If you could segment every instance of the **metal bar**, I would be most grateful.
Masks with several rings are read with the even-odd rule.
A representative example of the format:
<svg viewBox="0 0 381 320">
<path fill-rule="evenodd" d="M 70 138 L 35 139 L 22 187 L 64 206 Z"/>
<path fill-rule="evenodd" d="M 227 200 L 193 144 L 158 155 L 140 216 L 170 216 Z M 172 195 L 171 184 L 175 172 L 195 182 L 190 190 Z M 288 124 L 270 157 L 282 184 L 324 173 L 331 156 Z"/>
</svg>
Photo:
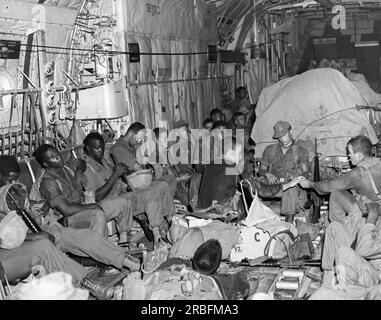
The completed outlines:
<svg viewBox="0 0 381 320">
<path fill-rule="evenodd" d="M 267 27 L 268 21 L 268 16 L 267 14 L 264 20 L 264 25 L 266 26 L 265 31 L 265 43 L 266 59 L 266 67 L 267 65 L 266 76 L 267 76 L 266 83 L 267 85 L 271 84 L 271 75 L 270 77 L 271 71 L 270 59 L 269 50 L 269 31 Z"/>
<path fill-rule="evenodd" d="M 280 52 L 280 47 L 278 50 L 280 40 L 278 39 L 278 35 L 275 35 L 276 39 L 276 46 L 274 48 L 274 53 L 276 57 L 277 65 L 276 69 L 277 67 L 278 81 L 279 79 L 279 70 L 284 76 L 285 72 L 282 68 L 282 60 Z"/>
<path fill-rule="evenodd" d="M 30 141 L 25 141 L 24 145 L 28 146 L 31 145 L 33 146 L 34 142 L 35 141 L 29 142 Z M 48 138 L 48 141 L 53 142 L 51 137 L 49 140 Z M 6 147 L 9 147 L 9 145 L 6 145 Z M 79 147 L 81 146 L 77 146 L 75 147 Z"/>
<path fill-rule="evenodd" d="M 15 107 L 16 99 L 16 95 L 13 95 L 12 98 L 10 114 L 9 119 L 9 125 L 8 129 L 9 139 L 9 144 L 12 145 L 12 122 L 13 114 Z M 10 154 L 12 154 L 12 146 L 9 153 Z"/>
<path fill-rule="evenodd" d="M 33 134 L 35 125 L 34 120 L 34 114 L 32 110 L 33 107 L 32 102 L 33 102 L 31 97 L 29 93 L 28 95 L 29 105 L 30 106 L 29 111 L 29 126 L 30 130 L 29 135 L 29 141 L 31 142 L 29 146 L 29 156 L 32 156 L 32 150 Z"/>
<path fill-rule="evenodd" d="M 39 135 L 40 129 L 39 129 L 40 127 L 38 121 L 36 109 L 36 101 L 37 97 L 36 94 L 31 94 L 31 112 L 33 112 L 33 114 L 35 130 L 34 129 L 36 140 L 36 149 L 40 144 L 40 133 Z"/>
<path fill-rule="evenodd" d="M 26 124 L 27 110 L 27 93 L 24 93 L 23 97 L 22 116 L 21 135 L 21 148 L 20 153 L 23 158 L 24 156 L 24 152 L 25 152 L 24 148 L 25 134 Z"/>
<path fill-rule="evenodd" d="M 32 130 L 28 128 L 27 127 L 24 131 L 25 134 L 29 134 L 31 131 Z M 36 131 L 41 132 L 42 132 L 42 128 L 40 128 Z"/>
<path fill-rule="evenodd" d="M 18 142 L 18 140 L 19 132 L 16 132 L 15 137 L 15 155 L 19 154 L 18 153 L 19 140 Z"/>
<path fill-rule="evenodd" d="M 68 79 L 76 86 L 78 87 L 79 86 L 71 76 L 65 71 L 63 71 L 63 72 Z"/>
<path fill-rule="evenodd" d="M 18 71 L 22 74 L 29 83 L 31 85 L 32 85 L 33 88 L 37 88 L 29 78 L 21 69 L 20 67 L 17 67 Z"/>
<path fill-rule="evenodd" d="M 195 78 L 184 79 L 172 80 L 155 81 L 145 82 L 129 82 L 128 85 L 130 86 L 151 85 L 157 85 L 162 84 L 177 83 L 184 82 L 201 80 L 220 79 L 229 78 L 233 78 L 233 76 L 209 76 L 211 77 Z"/>
<path fill-rule="evenodd" d="M 41 92 L 40 91 L 37 95 L 38 100 L 38 104 L 41 118 L 42 130 L 42 142 L 43 144 L 46 143 L 46 136 L 47 132 L 46 127 L 46 120 L 45 113 L 43 108 Z"/>
<path fill-rule="evenodd" d="M 43 88 L 37 88 L 29 89 L 31 88 L 27 89 L 23 89 L 7 90 L 0 90 L 0 96 L 2 96 L 14 94 L 18 94 L 34 92 L 41 92 L 47 90 Z M 97 87 L 100 85 L 93 86 L 95 85 L 87 85 L 89 86 L 71 87 L 69 89 L 66 87 L 51 87 L 52 92 L 59 92 L 67 90 L 72 91 L 76 91 L 83 90 L 91 88 Z"/>
<path fill-rule="evenodd" d="M 43 60 L 41 56 L 41 52 L 39 44 L 42 31 L 40 31 L 40 30 L 36 32 L 36 45 L 37 55 L 36 53 L 37 61 L 37 66 L 39 74 L 38 81 L 39 79 L 39 87 L 43 86 L 44 80 L 44 71 L 41 65 L 44 62 L 40 62 Z M 46 50 L 45 51 L 46 53 Z"/>
<path fill-rule="evenodd" d="M 34 33 L 30 33 L 27 38 L 26 49 L 24 60 L 23 71 L 24 69 L 24 74 L 28 74 L 29 75 L 33 49 L 32 49 L 34 38 Z M 28 82 L 26 78 L 25 77 L 23 78 L 22 87 L 24 89 L 28 88 Z"/>
<path fill-rule="evenodd" d="M 13 151 L 13 145 L 12 141 L 13 143 L 12 134 L 10 130 L 8 133 L 8 138 L 9 154 L 11 155 Z M 8 149 L 7 147 L 6 149 Z"/>
<path fill-rule="evenodd" d="M 274 34 L 274 50 L 275 62 L 276 78 L 276 82 L 280 81 L 279 80 L 279 59 L 277 51 L 278 45 L 278 34 Z M 276 27 L 278 24 L 277 17 L 274 17 L 273 23 Z"/>
<path fill-rule="evenodd" d="M 4 149 L 3 154 L 5 154 L 5 152 L 7 149 L 11 149 L 10 150 L 16 147 L 16 143 L 7 143 L 9 144 L 4 144 Z"/>
<path fill-rule="evenodd" d="M 278 66 L 277 67 L 277 75 L 278 73 L 277 79 L 279 82 L 280 76 L 283 76 L 282 63 L 281 55 L 280 44 L 280 34 L 277 34 L 276 39 L 277 40 L 276 44 L 277 62 Z"/>
</svg>

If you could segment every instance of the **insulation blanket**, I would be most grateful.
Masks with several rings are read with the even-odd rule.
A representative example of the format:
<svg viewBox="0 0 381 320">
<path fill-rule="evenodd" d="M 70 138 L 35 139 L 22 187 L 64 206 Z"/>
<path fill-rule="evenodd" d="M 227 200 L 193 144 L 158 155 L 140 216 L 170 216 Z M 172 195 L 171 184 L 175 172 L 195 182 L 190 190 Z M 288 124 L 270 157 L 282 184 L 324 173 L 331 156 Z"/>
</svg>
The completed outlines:
<svg viewBox="0 0 381 320">
<path fill-rule="evenodd" d="M 128 31 L 134 34 L 148 34 L 155 36 L 170 38 L 178 38 L 187 39 L 215 41 L 217 32 L 217 12 L 215 6 L 206 4 L 204 0 L 197 0 L 193 1 L 185 0 L 163 0 L 159 1 L 155 0 L 126 0 L 125 22 Z"/>
<path fill-rule="evenodd" d="M 374 145 L 378 142 L 376 134 L 369 121 L 366 111 L 356 111 L 356 105 L 364 105 L 365 101 L 356 88 L 343 74 L 333 69 L 322 68 L 308 71 L 300 75 L 285 79 L 263 90 L 259 98 L 256 111 L 257 119 L 252 131 L 251 137 L 256 143 L 256 157 L 261 157 L 266 146 L 275 142 L 272 138 L 274 124 L 280 120 L 289 121 L 292 127 L 294 139 L 305 141 L 305 146 L 308 150 L 311 159 L 314 151 L 314 139 L 318 138 L 318 152 L 322 157 L 333 156 L 346 156 L 346 143 L 350 138 L 361 134 L 369 137 Z"/>
<path fill-rule="evenodd" d="M 191 127 L 201 127 L 203 119 L 207 117 L 210 110 L 220 105 L 218 80 L 212 78 L 218 75 L 218 63 L 208 63 L 208 46 L 217 43 L 217 14 L 215 5 L 208 5 L 202 0 L 160 0 L 127 0 L 123 3 L 124 17 L 124 36 L 127 44 L 138 43 L 141 53 L 171 53 L 175 55 L 156 55 L 140 54 L 141 63 L 128 63 L 127 74 L 129 81 L 129 103 L 132 110 L 132 121 L 140 121 L 150 128 L 161 126 L 160 121 L 167 121 L 170 129 L 174 121 L 181 119 L 189 121 Z M 200 53 L 194 55 L 186 53 Z"/>
</svg>

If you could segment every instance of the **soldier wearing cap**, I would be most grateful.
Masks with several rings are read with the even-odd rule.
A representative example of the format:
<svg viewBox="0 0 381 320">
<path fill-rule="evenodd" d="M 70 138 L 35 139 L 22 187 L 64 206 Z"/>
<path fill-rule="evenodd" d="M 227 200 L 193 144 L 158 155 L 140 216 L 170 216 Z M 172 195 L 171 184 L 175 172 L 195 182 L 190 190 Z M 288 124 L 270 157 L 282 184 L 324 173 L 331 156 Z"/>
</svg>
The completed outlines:
<svg viewBox="0 0 381 320">
<path fill-rule="evenodd" d="M 270 184 L 282 183 L 287 182 L 298 176 L 308 176 L 308 154 L 306 149 L 293 139 L 291 132 L 291 126 L 289 122 L 285 121 L 279 121 L 274 126 L 274 133 L 273 138 L 280 142 L 269 146 L 263 152 L 261 166 L 259 172 L 260 176 L 265 177 Z M 292 221 L 295 214 L 299 214 L 304 212 L 303 208 L 307 200 L 307 196 L 306 192 L 298 187 L 294 187 L 284 192 L 282 196 L 281 214 L 286 216 L 288 221 Z"/>
</svg>

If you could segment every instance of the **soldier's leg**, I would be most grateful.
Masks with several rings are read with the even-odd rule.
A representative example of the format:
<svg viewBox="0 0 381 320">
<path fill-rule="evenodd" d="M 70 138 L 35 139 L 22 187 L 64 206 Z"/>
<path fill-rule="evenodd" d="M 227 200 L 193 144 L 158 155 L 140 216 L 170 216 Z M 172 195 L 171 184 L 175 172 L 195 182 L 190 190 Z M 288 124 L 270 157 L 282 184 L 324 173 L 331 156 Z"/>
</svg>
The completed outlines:
<svg viewBox="0 0 381 320">
<path fill-rule="evenodd" d="M 356 247 L 355 251 L 362 257 L 368 259 L 379 259 L 381 256 L 381 236 L 379 232 L 374 224 L 367 223 L 361 227 L 359 231 L 357 236 Z"/>
<path fill-rule="evenodd" d="M 299 192 L 298 188 L 294 187 L 287 190 L 283 192 L 282 196 L 281 205 L 281 209 L 280 211 L 281 215 L 285 215 L 287 221 L 292 222 L 292 220 L 296 213 L 296 209 L 298 204 Z"/>
<path fill-rule="evenodd" d="M 328 227 L 325 234 L 322 261 L 322 268 L 325 270 L 333 270 L 336 256 L 338 251 L 341 247 L 350 247 L 354 240 L 355 240 L 355 236 L 348 232 L 348 230 L 341 224 L 337 222 L 332 222 Z"/>
<path fill-rule="evenodd" d="M 119 242 L 127 242 L 127 235 L 131 228 L 133 222 L 132 201 L 123 196 L 117 197 L 108 199 L 104 199 L 99 202 L 99 204 L 103 209 L 105 213 L 106 221 L 108 222 L 115 218 L 116 223 L 116 227 L 119 234 Z"/>
<path fill-rule="evenodd" d="M 74 285 L 79 286 L 80 281 L 89 273 L 84 267 L 68 257 L 48 240 L 42 240 L 25 242 L 17 248 L 10 250 L 0 249 L 0 260 L 4 268 L 7 277 L 10 282 L 28 276 L 31 272 L 33 266 L 42 265 L 48 273 L 63 271 L 69 274 L 72 276 Z"/>
<path fill-rule="evenodd" d="M 89 229 L 94 231 L 102 236 L 107 238 L 108 234 L 107 222 L 104 211 L 99 209 L 93 210 L 92 208 L 87 210 L 83 210 L 77 213 L 72 216 L 67 218 L 68 226 L 73 228 L 80 229 Z"/>
<path fill-rule="evenodd" d="M 62 251 L 71 253 L 79 256 L 90 257 L 104 264 L 113 266 L 119 269 L 126 267 L 132 271 L 140 269 L 140 261 L 125 252 L 124 249 L 118 246 L 96 233 L 88 229 L 76 229 L 68 227 L 55 227 L 55 230 L 51 230 L 58 240 L 57 245 Z"/>
<path fill-rule="evenodd" d="M 380 280 L 380 276 L 379 271 L 352 249 L 348 247 L 342 247 L 338 249 L 336 260 L 336 270 L 339 286 L 344 289 L 351 286 L 358 286 L 366 288 L 370 288 L 374 286 L 379 284 Z"/>
<path fill-rule="evenodd" d="M 331 222 L 335 221 L 345 225 L 347 215 L 353 208 L 357 203 L 354 197 L 348 191 L 338 190 L 339 191 L 332 192 L 330 196 L 329 209 L 329 218 Z"/>
</svg>

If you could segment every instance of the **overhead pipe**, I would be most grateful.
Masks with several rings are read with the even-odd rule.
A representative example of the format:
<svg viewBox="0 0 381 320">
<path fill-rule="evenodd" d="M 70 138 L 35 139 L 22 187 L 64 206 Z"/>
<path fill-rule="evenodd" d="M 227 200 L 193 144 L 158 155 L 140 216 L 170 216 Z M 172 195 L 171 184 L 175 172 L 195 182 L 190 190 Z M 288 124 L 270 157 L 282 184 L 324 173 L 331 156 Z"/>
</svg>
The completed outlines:
<svg viewBox="0 0 381 320">
<path fill-rule="evenodd" d="M 39 92 L 46 90 L 50 90 L 54 93 L 63 91 L 68 90 L 71 92 L 79 91 L 87 89 L 96 88 L 94 87 L 99 87 L 102 85 L 82 85 L 84 86 L 72 87 L 68 86 L 52 87 L 48 89 L 41 88 L 25 89 L 1 90 L 0 91 L 0 97 L 3 96 L 17 94 Z M 156 85 L 172 83 L 186 82 L 202 80 L 219 79 L 225 79 L 233 77 L 231 76 L 207 76 L 209 77 L 195 78 L 182 79 L 172 80 L 155 81 L 139 82 L 127 82 L 127 87 L 139 86 L 146 85 Z"/>
</svg>

